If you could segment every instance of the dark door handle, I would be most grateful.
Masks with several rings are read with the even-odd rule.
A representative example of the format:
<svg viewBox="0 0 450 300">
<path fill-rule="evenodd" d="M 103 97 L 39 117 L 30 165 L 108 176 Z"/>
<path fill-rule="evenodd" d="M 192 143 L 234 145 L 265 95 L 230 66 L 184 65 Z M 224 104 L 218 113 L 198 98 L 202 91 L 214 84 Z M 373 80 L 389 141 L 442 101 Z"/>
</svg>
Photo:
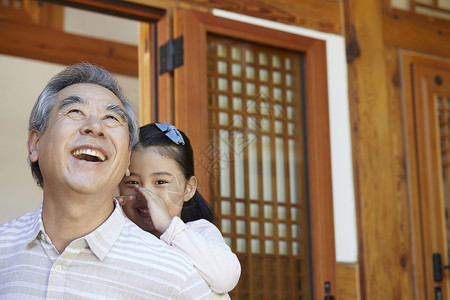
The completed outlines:
<svg viewBox="0 0 450 300">
<path fill-rule="evenodd" d="M 443 279 L 442 269 L 449 269 L 450 267 L 450 265 L 442 265 L 442 263 L 441 254 L 437 253 L 434 253 L 433 256 L 433 262 L 434 278 L 435 282 L 441 282 Z"/>
</svg>

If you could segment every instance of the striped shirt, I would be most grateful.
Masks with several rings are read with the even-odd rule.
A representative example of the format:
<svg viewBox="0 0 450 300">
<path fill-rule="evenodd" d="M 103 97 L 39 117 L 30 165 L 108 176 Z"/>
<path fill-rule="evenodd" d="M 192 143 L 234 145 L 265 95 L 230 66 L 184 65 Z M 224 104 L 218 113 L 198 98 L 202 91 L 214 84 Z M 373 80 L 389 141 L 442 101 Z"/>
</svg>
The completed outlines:
<svg viewBox="0 0 450 300">
<path fill-rule="evenodd" d="M 0 226 L 0 299 L 230 299 L 227 294 L 218 295 L 213 293 L 186 257 L 180 252 L 174 249 L 152 235 L 142 230 L 124 216 L 118 204 L 109 218 L 93 232 L 81 238 L 74 240 L 60 255 L 52 244 L 44 229 L 41 216 L 42 208 Z"/>
</svg>

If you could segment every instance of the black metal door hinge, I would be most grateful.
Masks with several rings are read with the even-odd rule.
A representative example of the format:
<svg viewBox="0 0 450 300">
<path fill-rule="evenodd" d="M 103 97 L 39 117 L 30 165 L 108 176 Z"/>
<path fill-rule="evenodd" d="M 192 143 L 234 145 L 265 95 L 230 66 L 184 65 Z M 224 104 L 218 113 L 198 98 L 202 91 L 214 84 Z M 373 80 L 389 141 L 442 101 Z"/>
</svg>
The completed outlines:
<svg viewBox="0 0 450 300">
<path fill-rule="evenodd" d="M 167 72 L 172 72 L 174 69 L 183 65 L 183 35 L 173 40 L 168 41 L 167 43 L 160 47 L 160 73 L 161 75 Z"/>
<path fill-rule="evenodd" d="M 433 256 L 433 262 L 434 278 L 435 282 L 441 282 L 443 279 L 443 272 L 441 272 L 445 269 L 450 269 L 450 265 L 442 265 L 442 263 L 441 254 L 437 253 L 434 253 Z"/>
<path fill-rule="evenodd" d="M 331 294 L 331 283 L 327 281 L 327 282 L 324 283 L 324 290 L 326 294 L 324 297 L 324 300 L 335 300 L 334 296 L 332 295 Z"/>
</svg>

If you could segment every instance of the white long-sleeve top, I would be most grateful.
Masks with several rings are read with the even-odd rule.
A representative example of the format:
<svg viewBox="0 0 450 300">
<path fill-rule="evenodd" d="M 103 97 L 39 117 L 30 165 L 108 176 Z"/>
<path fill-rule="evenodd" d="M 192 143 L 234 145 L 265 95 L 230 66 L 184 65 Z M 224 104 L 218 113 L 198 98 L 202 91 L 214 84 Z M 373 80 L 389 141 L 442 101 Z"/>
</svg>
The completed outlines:
<svg viewBox="0 0 450 300">
<path fill-rule="evenodd" d="M 237 257 L 225 242 L 221 233 L 216 226 L 206 220 L 202 219 L 191 222 L 185 223 L 178 217 L 174 217 L 171 222 L 168 228 L 160 237 L 161 240 L 183 252 L 191 261 L 194 266 L 214 292 L 219 293 L 226 293 L 232 290 L 238 283 L 241 271 L 241 267 Z"/>
</svg>

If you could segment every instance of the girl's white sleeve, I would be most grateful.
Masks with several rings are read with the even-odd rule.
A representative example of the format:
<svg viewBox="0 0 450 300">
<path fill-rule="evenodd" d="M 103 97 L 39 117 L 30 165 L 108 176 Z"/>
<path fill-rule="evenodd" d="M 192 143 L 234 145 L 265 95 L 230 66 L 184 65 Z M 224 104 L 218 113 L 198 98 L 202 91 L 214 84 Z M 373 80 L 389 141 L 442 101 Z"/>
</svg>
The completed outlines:
<svg viewBox="0 0 450 300">
<path fill-rule="evenodd" d="M 238 283 L 241 271 L 241 267 L 237 257 L 225 242 L 220 231 L 211 223 L 203 219 L 191 222 L 185 223 L 178 217 L 174 217 L 168 229 L 161 235 L 160 239 L 183 252 L 192 262 L 194 266 L 215 293 L 225 293 L 231 291 Z"/>
</svg>

